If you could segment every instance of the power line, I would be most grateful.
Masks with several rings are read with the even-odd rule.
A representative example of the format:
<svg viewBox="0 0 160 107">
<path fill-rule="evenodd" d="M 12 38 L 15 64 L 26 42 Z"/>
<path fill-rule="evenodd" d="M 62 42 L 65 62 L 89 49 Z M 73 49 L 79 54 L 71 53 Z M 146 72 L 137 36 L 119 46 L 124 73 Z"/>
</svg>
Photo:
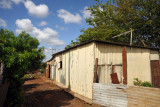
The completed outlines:
<svg viewBox="0 0 160 107">
<path fill-rule="evenodd" d="M 53 53 L 53 51 L 54 49 L 56 54 L 56 47 L 55 49 L 53 48 L 49 49 L 45 48 L 45 49 L 50 50 L 52 50 L 52 55 Z"/>
</svg>

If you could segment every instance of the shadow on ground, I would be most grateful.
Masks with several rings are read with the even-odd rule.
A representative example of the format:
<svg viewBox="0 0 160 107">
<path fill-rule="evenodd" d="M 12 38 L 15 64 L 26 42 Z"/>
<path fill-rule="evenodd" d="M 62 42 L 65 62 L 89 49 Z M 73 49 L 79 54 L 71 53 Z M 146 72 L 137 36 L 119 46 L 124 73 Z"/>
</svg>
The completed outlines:
<svg viewBox="0 0 160 107">
<path fill-rule="evenodd" d="M 35 80 L 37 78 L 24 78 L 24 81 Z"/>
<path fill-rule="evenodd" d="M 70 104 L 68 101 L 73 99 L 73 96 L 69 95 L 65 95 L 66 93 L 64 91 L 60 90 L 49 90 L 45 91 L 36 91 L 32 93 L 28 94 L 25 96 L 25 100 L 24 107 L 55 107 L 66 106 Z"/>
<path fill-rule="evenodd" d="M 33 84 L 26 84 L 24 85 L 24 89 L 26 93 L 25 94 L 25 101 L 23 107 L 53 107 L 68 106 L 70 104 L 70 100 L 74 99 L 74 97 L 66 92 L 62 89 L 47 89 L 47 86 L 43 87 L 43 84 L 39 84 L 34 82 Z M 31 81 L 35 81 L 34 79 L 30 79 Z M 33 92 L 32 89 L 34 88 L 35 88 Z M 27 79 L 26 79 L 27 81 L 29 80 Z M 26 91 L 30 91 L 28 92 Z"/>
<path fill-rule="evenodd" d="M 23 87 L 25 91 L 29 91 L 34 88 L 35 88 L 41 84 L 34 83 L 36 84 L 32 84 L 24 85 Z"/>
</svg>

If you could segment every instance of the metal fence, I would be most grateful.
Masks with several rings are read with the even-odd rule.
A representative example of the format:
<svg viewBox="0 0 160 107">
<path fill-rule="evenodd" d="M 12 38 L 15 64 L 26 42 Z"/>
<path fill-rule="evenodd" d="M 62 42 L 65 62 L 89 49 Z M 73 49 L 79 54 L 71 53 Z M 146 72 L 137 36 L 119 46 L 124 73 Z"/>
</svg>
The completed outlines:
<svg viewBox="0 0 160 107">
<path fill-rule="evenodd" d="M 109 84 L 94 83 L 93 86 L 93 103 L 94 103 L 104 106 L 112 106 L 123 107 L 127 107 L 128 102 L 127 97 L 127 93 L 126 91 L 127 87 L 126 85 L 112 84 L 109 85 Z"/>
<path fill-rule="evenodd" d="M 94 83 L 93 86 L 93 103 L 95 103 L 103 106 L 116 107 L 160 107 L 160 89 L 158 88 L 143 87 L 137 86 L 129 86 L 117 84 L 108 84 Z"/>
</svg>

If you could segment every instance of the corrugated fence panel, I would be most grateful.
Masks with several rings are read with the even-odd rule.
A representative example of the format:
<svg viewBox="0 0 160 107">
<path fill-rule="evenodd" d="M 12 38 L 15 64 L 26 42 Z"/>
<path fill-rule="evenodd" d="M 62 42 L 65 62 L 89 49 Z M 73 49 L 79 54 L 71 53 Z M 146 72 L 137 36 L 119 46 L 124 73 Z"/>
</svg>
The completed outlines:
<svg viewBox="0 0 160 107">
<path fill-rule="evenodd" d="M 94 83 L 93 86 L 93 103 L 95 103 L 103 106 L 107 106 L 122 107 L 127 107 L 128 102 L 127 97 L 127 93 L 126 91 L 127 87 L 126 85 L 112 84 L 108 84 Z"/>
<path fill-rule="evenodd" d="M 137 107 L 160 107 L 160 89 L 156 88 L 142 87 L 131 86 L 127 88 L 128 100 L 128 107 L 134 107 L 132 106 Z"/>
<path fill-rule="evenodd" d="M 154 88 L 138 86 L 129 86 L 117 84 L 108 84 L 94 83 L 93 86 L 93 103 L 95 103 L 103 106 L 116 107 L 160 107 L 160 89 L 158 88 Z"/>
</svg>

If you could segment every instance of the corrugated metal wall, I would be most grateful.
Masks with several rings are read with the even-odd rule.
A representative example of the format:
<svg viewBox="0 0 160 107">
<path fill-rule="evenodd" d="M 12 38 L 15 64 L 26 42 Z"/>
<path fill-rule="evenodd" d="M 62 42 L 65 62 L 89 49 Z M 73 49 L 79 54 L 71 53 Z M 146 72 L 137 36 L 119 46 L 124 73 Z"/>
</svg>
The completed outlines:
<svg viewBox="0 0 160 107">
<path fill-rule="evenodd" d="M 95 103 L 103 106 L 112 107 L 160 107 L 160 89 L 156 88 L 144 87 L 134 86 L 130 86 L 115 84 L 108 84 L 94 83 L 93 86 L 93 103 Z"/>
<path fill-rule="evenodd" d="M 138 48 L 131 48 L 127 47 L 127 84 L 129 85 L 133 85 L 134 78 L 138 78 L 139 80 L 146 81 L 150 81 L 151 83 L 151 73 L 150 60 L 159 60 L 159 58 L 158 51 L 153 51 L 148 49 Z M 110 75 L 112 72 L 112 66 L 115 65 L 123 65 L 122 60 L 122 48 L 123 50 L 124 46 L 119 46 L 111 44 L 96 43 L 95 48 L 95 58 L 98 58 L 98 66 L 99 64 L 98 71 L 99 83 L 104 83 L 111 84 L 111 79 Z"/>
<path fill-rule="evenodd" d="M 62 68 L 60 68 L 60 63 L 61 59 L 59 58 L 63 55 L 61 54 L 59 55 L 57 55 L 54 60 L 55 60 L 54 64 L 55 63 L 54 67 L 54 71 L 52 71 L 54 76 L 53 75 L 53 79 L 60 83 L 63 83 L 61 84 L 66 85 L 66 73 L 64 69 L 63 71 L 63 65 L 64 65 L 63 61 L 64 61 L 62 56 Z"/>
<path fill-rule="evenodd" d="M 59 69 L 58 66 L 60 60 L 59 56 L 60 54 L 55 57 L 51 62 L 54 60 L 56 60 L 56 64 L 55 63 L 54 67 L 56 66 L 56 72 L 54 73 L 55 69 L 53 72 L 52 70 L 53 74 L 53 75 L 56 74 L 56 81 L 65 85 L 66 87 L 71 89 L 72 91 L 77 93 L 90 99 L 92 99 L 92 85 L 93 81 L 94 63 L 94 43 L 91 43 L 89 44 L 75 48 L 69 51 L 65 52 L 61 54 L 62 56 L 62 69 Z M 53 77 L 54 80 L 54 76 Z"/>
<path fill-rule="evenodd" d="M 133 85 L 134 78 L 138 78 L 139 80 L 146 81 L 150 81 L 151 83 L 151 75 L 150 60 L 150 50 L 148 49 L 135 48 L 131 49 L 127 48 L 127 69 L 128 85 Z"/>
<path fill-rule="evenodd" d="M 95 48 L 95 58 L 98 58 L 98 65 L 99 65 L 98 69 L 98 73 L 99 83 L 104 83 L 111 84 L 111 79 L 110 75 L 112 72 L 112 65 L 122 65 L 122 48 L 124 47 L 118 46 L 117 46 L 109 44 L 104 44 L 96 43 Z"/>
<path fill-rule="evenodd" d="M 127 97 L 127 91 L 126 93 L 127 86 L 123 85 L 115 84 L 109 84 L 111 85 L 107 84 L 95 83 L 93 85 L 93 103 L 95 103 L 103 106 L 116 107 L 127 107 L 128 102 Z"/>
<path fill-rule="evenodd" d="M 93 79 L 94 63 L 94 49 L 93 44 L 89 44 L 84 46 L 83 46 L 73 50 L 70 53 L 70 82 L 71 90 L 89 98 L 92 99 L 92 87 Z"/>
<path fill-rule="evenodd" d="M 104 83 L 111 84 L 111 79 L 110 75 L 112 72 L 112 67 L 113 65 L 118 66 L 122 66 L 122 49 L 125 47 L 111 44 L 95 43 L 93 42 L 88 44 L 77 47 L 65 52 L 59 54 L 55 56 L 55 57 L 50 63 L 54 65 L 52 69 L 53 79 L 60 83 L 64 84 L 64 85 L 72 90 L 72 91 L 84 96 L 90 99 L 92 99 L 92 92 L 93 76 L 94 72 L 95 58 L 98 58 L 98 73 L 99 83 Z M 127 51 L 127 78 L 128 78 L 127 82 L 129 85 L 133 85 L 134 78 L 138 78 L 139 80 L 146 81 L 151 81 L 150 63 L 150 59 L 156 59 L 158 54 L 155 53 L 157 52 L 152 52 L 148 49 L 134 48 L 129 48 L 128 46 Z M 62 59 L 62 68 L 60 69 L 58 68 L 59 66 L 60 59 Z M 54 64 L 53 62 L 55 60 Z"/>
</svg>

